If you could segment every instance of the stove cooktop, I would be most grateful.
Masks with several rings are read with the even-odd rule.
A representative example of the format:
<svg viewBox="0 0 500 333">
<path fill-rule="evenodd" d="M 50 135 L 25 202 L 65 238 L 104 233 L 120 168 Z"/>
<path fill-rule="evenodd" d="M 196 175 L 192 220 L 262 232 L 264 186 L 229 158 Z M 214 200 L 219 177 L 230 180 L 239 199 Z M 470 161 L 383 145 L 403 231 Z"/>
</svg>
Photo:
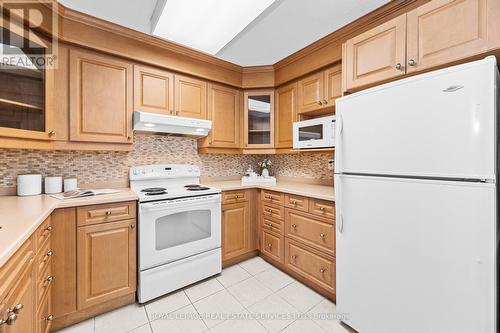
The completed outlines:
<svg viewBox="0 0 500 333">
<path fill-rule="evenodd" d="M 213 188 L 201 185 L 195 185 L 193 186 L 175 186 L 167 187 L 169 186 L 162 187 L 146 188 L 135 190 L 139 197 L 139 202 L 144 202 L 156 200 L 169 200 L 194 196 L 217 194 L 221 193 L 221 189 Z"/>
</svg>

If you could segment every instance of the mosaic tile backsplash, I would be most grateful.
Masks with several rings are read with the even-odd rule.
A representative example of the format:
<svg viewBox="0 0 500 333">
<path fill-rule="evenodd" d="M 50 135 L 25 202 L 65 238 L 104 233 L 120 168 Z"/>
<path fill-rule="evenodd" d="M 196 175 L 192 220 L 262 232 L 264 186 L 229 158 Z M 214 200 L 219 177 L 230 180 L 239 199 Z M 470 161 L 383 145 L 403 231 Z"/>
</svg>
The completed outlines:
<svg viewBox="0 0 500 333">
<path fill-rule="evenodd" d="M 253 165 L 257 171 L 256 163 L 266 156 L 248 155 L 201 155 L 197 153 L 197 141 L 193 138 L 155 135 L 136 135 L 134 141 L 134 150 L 129 152 L 95 152 L 73 151 L 47 151 L 12 149 L 0 149 L 0 188 L 16 186 L 16 178 L 18 174 L 33 173 L 40 173 L 45 176 L 77 177 L 79 184 L 92 184 L 127 180 L 130 166 L 163 163 L 194 164 L 201 167 L 203 177 L 232 177 L 241 176 L 249 165 Z M 331 154 L 305 154 L 303 155 L 286 155 L 268 156 L 274 163 L 271 173 L 281 176 L 303 177 L 317 179 L 329 180 L 333 178 L 333 173 L 327 169 L 327 161 L 332 158 Z"/>
</svg>

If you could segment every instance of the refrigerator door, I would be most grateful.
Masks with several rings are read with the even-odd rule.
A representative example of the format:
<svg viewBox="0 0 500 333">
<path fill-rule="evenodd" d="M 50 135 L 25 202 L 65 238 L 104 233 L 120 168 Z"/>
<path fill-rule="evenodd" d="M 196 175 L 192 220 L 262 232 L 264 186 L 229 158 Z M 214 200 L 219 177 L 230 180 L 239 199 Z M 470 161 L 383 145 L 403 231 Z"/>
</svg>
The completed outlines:
<svg viewBox="0 0 500 333">
<path fill-rule="evenodd" d="M 458 178 L 495 179 L 496 134 L 495 130 L 496 124 L 495 85 L 498 75 L 494 58 L 483 60 L 428 73 L 380 86 L 341 98 L 336 101 L 337 129 L 335 159 L 336 173 L 414 176 L 436 178 Z"/>
<path fill-rule="evenodd" d="M 336 252 L 337 314 L 348 316 L 344 322 L 363 333 L 495 333 L 496 259 L 496 187 L 491 184 L 336 175 L 335 183 L 337 202 L 337 245 Z"/>
</svg>

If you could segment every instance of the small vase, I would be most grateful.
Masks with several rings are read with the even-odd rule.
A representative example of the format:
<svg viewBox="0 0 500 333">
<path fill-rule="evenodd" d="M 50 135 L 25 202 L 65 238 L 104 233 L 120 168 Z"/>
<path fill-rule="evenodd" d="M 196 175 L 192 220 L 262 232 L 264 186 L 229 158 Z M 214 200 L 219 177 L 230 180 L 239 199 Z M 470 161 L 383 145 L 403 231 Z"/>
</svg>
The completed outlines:
<svg viewBox="0 0 500 333">
<path fill-rule="evenodd" d="M 269 178 L 269 170 L 266 168 L 265 167 L 262 171 L 262 177 L 265 178 Z"/>
</svg>

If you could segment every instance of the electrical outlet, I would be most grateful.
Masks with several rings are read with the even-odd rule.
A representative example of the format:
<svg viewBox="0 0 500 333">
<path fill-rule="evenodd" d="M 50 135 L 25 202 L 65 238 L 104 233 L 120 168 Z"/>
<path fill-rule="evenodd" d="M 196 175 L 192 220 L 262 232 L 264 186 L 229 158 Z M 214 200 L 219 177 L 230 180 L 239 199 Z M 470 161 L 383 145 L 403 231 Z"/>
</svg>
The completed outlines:
<svg viewBox="0 0 500 333">
<path fill-rule="evenodd" d="M 334 160 L 329 160 L 328 163 L 328 170 L 334 170 Z"/>
</svg>

